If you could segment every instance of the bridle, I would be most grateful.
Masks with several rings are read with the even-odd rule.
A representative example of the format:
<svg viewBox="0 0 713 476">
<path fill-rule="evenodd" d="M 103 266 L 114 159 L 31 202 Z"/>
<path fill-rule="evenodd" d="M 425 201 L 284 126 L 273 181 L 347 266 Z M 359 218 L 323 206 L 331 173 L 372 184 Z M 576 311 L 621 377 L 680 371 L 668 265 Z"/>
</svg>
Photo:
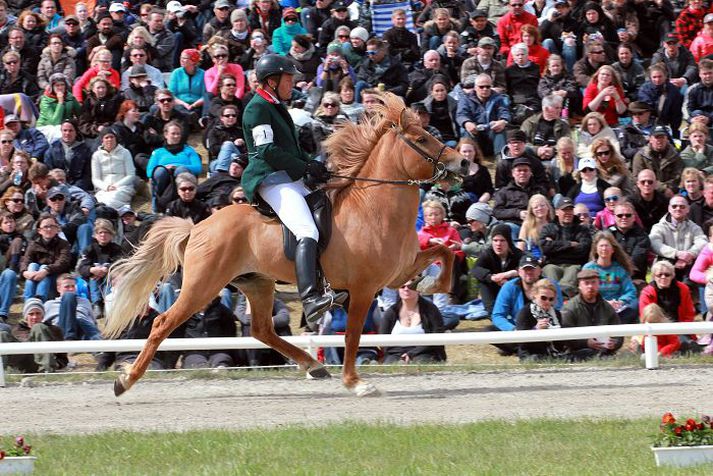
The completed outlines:
<svg viewBox="0 0 713 476">
<path fill-rule="evenodd" d="M 399 123 L 393 123 L 390 127 L 405 144 L 417 153 L 424 160 L 433 165 L 433 173 L 432 177 L 425 179 L 392 180 L 360 177 L 343 176 L 335 174 L 331 174 L 332 178 L 348 179 L 358 181 L 363 181 L 386 184 L 418 186 L 425 184 L 435 183 L 446 176 L 448 172 L 444 163 L 440 161 L 444 153 L 448 146 L 443 144 L 435 158 L 407 137 L 401 124 L 401 118 L 406 110 L 404 107 L 399 117 Z"/>
</svg>

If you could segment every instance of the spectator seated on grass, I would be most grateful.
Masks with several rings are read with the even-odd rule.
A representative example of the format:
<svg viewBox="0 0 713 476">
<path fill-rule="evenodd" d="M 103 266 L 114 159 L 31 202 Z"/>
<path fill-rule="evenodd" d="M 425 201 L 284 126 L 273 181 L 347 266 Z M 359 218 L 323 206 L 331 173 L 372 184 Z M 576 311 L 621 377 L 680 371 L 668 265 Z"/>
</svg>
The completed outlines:
<svg viewBox="0 0 713 476">
<path fill-rule="evenodd" d="M 88 192 L 93 190 L 91 171 L 92 153 L 89 147 L 80 137 L 77 123 L 72 119 L 65 119 L 60 126 L 60 138 L 51 143 L 50 147 L 44 155 L 44 164 L 50 169 L 58 168 L 65 171 L 68 184 L 78 187 Z"/>
<path fill-rule="evenodd" d="M 230 193 L 235 187 L 240 186 L 242 174 L 244 170 L 248 165 L 247 154 L 237 156 L 232 158 L 226 170 L 218 170 L 205 180 L 198 185 L 196 198 L 207 203 L 216 197 L 227 196 L 230 200 Z"/>
<path fill-rule="evenodd" d="M 219 120 L 213 122 L 207 132 L 206 143 L 210 161 L 209 168 L 209 172 L 223 171 L 227 171 L 229 163 L 233 157 L 238 156 L 246 150 L 242 128 L 239 122 L 240 116 L 240 111 L 238 107 L 234 105 L 227 105 L 220 109 Z"/>
<path fill-rule="evenodd" d="M 230 310 L 221 303 L 220 297 L 216 297 L 204 310 L 193 315 L 187 322 L 185 334 L 186 338 L 229 337 L 237 337 L 236 317 Z M 245 365 L 245 360 L 241 358 L 242 350 L 226 349 L 205 351 L 195 350 L 187 351 L 183 354 L 182 367 L 191 369 L 204 368 L 224 368 Z"/>
<path fill-rule="evenodd" d="M 530 330 L 553 329 L 561 327 L 562 317 L 560 311 L 554 308 L 557 297 L 557 288 L 552 282 L 546 279 L 540 279 L 532 287 L 533 300 L 520 310 L 516 318 L 516 330 Z M 536 342 L 519 344 L 517 352 L 521 362 L 534 361 L 545 359 L 556 359 L 564 357 L 565 351 L 565 344 L 559 340 L 554 342 Z"/>
<path fill-rule="evenodd" d="M 0 213 L 0 253 L 2 253 L 3 269 L 0 273 L 0 322 L 6 322 L 10 307 L 17 293 L 17 284 L 21 255 L 26 246 L 27 242 L 23 235 L 16 231 L 16 224 L 14 216 L 3 209 Z"/>
<path fill-rule="evenodd" d="M 13 327 L 0 323 L 0 342 L 36 342 L 59 341 L 63 340 L 63 334 L 59 327 L 43 322 L 45 311 L 41 300 L 37 298 L 31 298 L 24 301 L 22 319 Z M 54 372 L 67 366 L 68 362 L 66 354 L 36 354 L 32 355 L 20 355 L 6 356 L 3 360 L 5 365 L 12 367 L 23 373 L 35 373 L 40 372 L 49 373 Z"/>
<path fill-rule="evenodd" d="M 39 216 L 42 211 L 46 209 L 49 203 L 48 192 L 53 188 L 59 186 L 68 193 L 70 200 L 78 203 L 81 210 L 85 216 L 89 216 L 91 212 L 95 207 L 95 199 L 91 194 L 76 186 L 69 184 L 60 184 L 54 177 L 50 176 L 48 166 L 39 162 L 32 165 L 30 169 L 25 171 L 24 175 L 27 175 L 28 181 L 31 186 L 25 193 L 25 204 L 27 211 L 35 217 Z"/>
<path fill-rule="evenodd" d="M 131 153 L 118 142 L 118 135 L 111 125 L 101 131 L 100 138 L 101 144 L 92 156 L 91 169 L 92 180 L 97 201 L 115 209 L 131 204 L 131 200 L 135 194 L 139 182 Z"/>
<path fill-rule="evenodd" d="M 175 181 L 179 197 L 168 205 L 165 215 L 191 219 L 194 223 L 198 223 L 210 216 L 210 207 L 204 202 L 196 198 L 196 192 L 198 185 L 196 177 L 189 173 L 182 173 L 177 176 Z"/>
<path fill-rule="evenodd" d="M 77 271 L 89 284 L 90 293 L 94 316 L 98 317 L 103 315 L 104 296 L 109 292 L 109 285 L 107 278 L 110 266 L 124 255 L 120 245 L 114 242 L 115 232 L 114 227 L 110 221 L 99 217 L 95 222 L 94 229 L 94 237 L 91 244 L 83 250 L 77 266 Z"/>
<path fill-rule="evenodd" d="M 659 357 L 671 357 L 677 353 L 681 347 L 681 342 L 678 335 L 655 335 Z M 641 323 L 671 323 L 664 311 L 657 303 L 650 304 L 642 311 L 641 318 Z M 631 351 L 645 353 L 645 341 L 644 336 L 636 337 L 633 338 L 630 345 Z"/>
<path fill-rule="evenodd" d="M 577 327 L 607 325 L 616 325 L 620 323 L 618 315 L 612 306 L 599 294 L 600 282 L 599 272 L 592 269 L 584 269 L 577 274 L 579 294 L 570 299 L 562 310 L 562 327 Z M 597 357 L 606 357 L 614 355 L 623 344 L 623 337 L 592 337 L 587 339 L 576 340 L 567 342 L 570 359 L 574 361 L 588 360 Z"/>
<path fill-rule="evenodd" d="M 257 366 L 280 366 L 285 365 L 289 362 L 280 354 L 272 349 L 248 349 L 240 352 L 244 355 L 240 359 L 248 365 L 252 367 Z M 273 302 L 272 317 L 272 324 L 277 335 L 282 336 L 291 336 L 289 307 L 281 300 L 276 297 Z M 239 294 L 235 310 L 235 316 L 240 321 L 241 337 L 247 337 L 252 336 L 252 314 L 250 304 L 243 294 Z"/>
<path fill-rule="evenodd" d="M 47 193 L 48 204 L 42 213 L 48 213 L 54 217 L 61 228 L 62 238 L 67 240 L 70 244 L 74 253 L 78 254 L 83 249 L 91 243 L 92 229 L 92 223 L 81 208 L 81 203 L 71 200 L 71 195 L 69 189 L 66 185 L 58 185 L 51 188 Z"/>
<path fill-rule="evenodd" d="M 91 304 L 88 299 L 77 294 L 77 279 L 73 274 L 65 273 L 57 277 L 57 291 L 59 297 L 47 301 L 44 305 L 45 311 L 44 322 L 60 327 L 65 340 L 101 340 L 101 333 L 98 328 L 96 319 L 93 313 Z"/>
<path fill-rule="evenodd" d="M 37 222 L 37 235 L 30 241 L 20 264 L 20 270 L 25 280 L 24 300 L 39 296 L 43 302 L 48 299 L 56 286 L 56 279 L 59 275 L 70 271 L 71 263 L 71 245 L 59 236 L 60 227 L 56 217 L 48 213 L 42 213 Z"/>
</svg>

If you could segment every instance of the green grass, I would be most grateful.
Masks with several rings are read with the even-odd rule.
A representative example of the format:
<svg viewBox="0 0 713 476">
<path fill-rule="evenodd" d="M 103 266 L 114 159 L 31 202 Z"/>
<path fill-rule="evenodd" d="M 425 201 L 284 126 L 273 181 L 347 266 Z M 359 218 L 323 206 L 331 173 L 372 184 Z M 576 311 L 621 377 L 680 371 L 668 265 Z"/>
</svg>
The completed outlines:
<svg viewBox="0 0 713 476">
<path fill-rule="evenodd" d="M 320 428 L 288 427 L 272 430 L 218 431 L 195 431 L 183 433 L 139 433 L 117 432 L 86 436 L 29 436 L 38 457 L 36 474 L 45 475 L 243 475 L 427 475 L 457 475 L 476 474 L 499 475 L 624 475 L 675 474 L 698 475 L 711 474 L 712 465 L 682 470 L 657 470 L 649 446 L 658 424 L 655 418 L 636 420 L 579 420 L 497 421 L 451 426 L 434 425 L 412 426 L 345 424 Z"/>
</svg>

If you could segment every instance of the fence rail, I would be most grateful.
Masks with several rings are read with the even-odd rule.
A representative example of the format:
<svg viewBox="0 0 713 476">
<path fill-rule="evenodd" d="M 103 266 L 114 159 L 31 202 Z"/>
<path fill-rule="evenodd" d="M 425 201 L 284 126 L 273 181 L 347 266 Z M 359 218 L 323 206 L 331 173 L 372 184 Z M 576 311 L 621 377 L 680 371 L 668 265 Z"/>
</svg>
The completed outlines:
<svg viewBox="0 0 713 476">
<path fill-rule="evenodd" d="M 363 335 L 361 341 L 361 346 L 419 346 L 493 344 L 539 342 L 644 335 L 645 339 L 646 367 L 651 370 L 659 367 L 657 342 L 654 335 L 713 334 L 713 322 L 692 322 L 687 323 L 632 324 L 626 325 L 599 326 L 504 332 L 465 332 L 412 335 Z M 5 377 L 2 362 L 3 355 L 72 352 L 76 353 L 97 352 L 128 352 L 141 350 L 147 340 L 141 339 L 124 340 L 0 343 L 0 387 L 5 387 Z M 169 351 L 235 349 L 262 349 L 268 347 L 252 337 L 216 337 L 188 339 L 190 338 L 167 339 L 160 345 L 159 350 Z M 318 347 L 345 347 L 344 335 L 306 335 L 284 337 L 287 341 L 315 355 Z"/>
</svg>

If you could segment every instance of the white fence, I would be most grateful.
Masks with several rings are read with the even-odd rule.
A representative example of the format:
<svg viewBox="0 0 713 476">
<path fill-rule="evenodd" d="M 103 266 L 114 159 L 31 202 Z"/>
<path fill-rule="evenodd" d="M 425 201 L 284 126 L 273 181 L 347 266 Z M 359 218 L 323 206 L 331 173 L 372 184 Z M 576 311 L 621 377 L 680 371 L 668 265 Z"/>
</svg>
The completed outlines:
<svg viewBox="0 0 713 476">
<path fill-rule="evenodd" d="M 467 344 L 495 344 L 569 340 L 642 335 L 646 337 L 646 368 L 655 370 L 659 365 L 656 335 L 713 334 L 713 322 L 693 322 L 687 323 L 642 324 L 585 327 L 503 332 L 463 332 L 436 334 L 408 335 L 363 335 L 361 341 L 361 346 L 425 346 Z M 0 343 L 0 387 L 5 387 L 5 377 L 2 362 L 2 355 L 72 352 L 78 353 L 91 352 L 129 352 L 142 350 L 146 340 L 106 340 L 104 341 L 75 341 Z M 251 337 L 235 337 L 233 338 L 195 338 L 167 339 L 160 345 L 159 350 L 169 351 L 268 348 L 264 344 Z M 285 337 L 287 341 L 315 355 L 317 347 L 344 347 L 344 335 L 306 335 Z"/>
</svg>

